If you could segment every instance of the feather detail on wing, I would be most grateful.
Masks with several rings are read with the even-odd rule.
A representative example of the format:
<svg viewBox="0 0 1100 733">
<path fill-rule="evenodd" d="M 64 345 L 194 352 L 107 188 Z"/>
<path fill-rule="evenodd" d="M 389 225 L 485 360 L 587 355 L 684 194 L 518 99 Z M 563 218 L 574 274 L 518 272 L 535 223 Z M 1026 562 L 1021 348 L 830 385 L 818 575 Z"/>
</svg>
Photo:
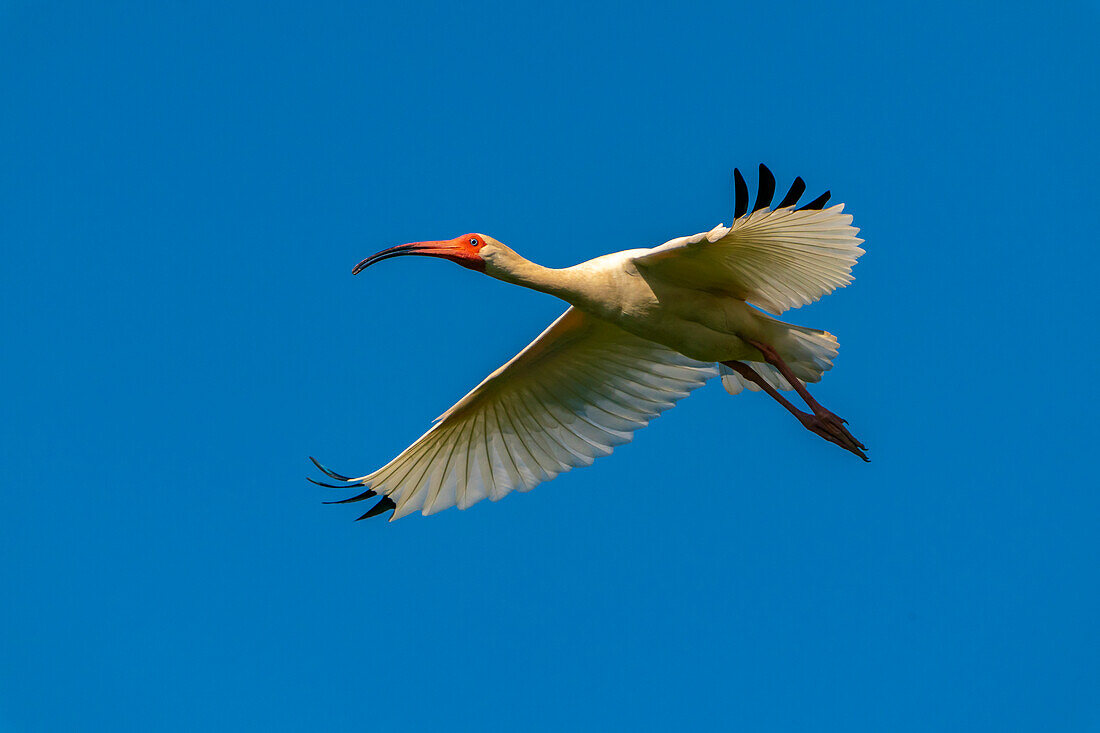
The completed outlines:
<svg viewBox="0 0 1100 733">
<path fill-rule="evenodd" d="M 851 269 L 864 251 L 858 246 L 864 241 L 857 237 L 859 229 L 851 226 L 852 216 L 843 213 L 843 204 L 821 209 L 827 194 L 799 209 L 794 208 L 805 185 L 798 178 L 783 201 L 784 207 L 768 209 L 775 181 L 765 167 L 761 166 L 762 186 L 773 181 L 758 197 L 756 210 L 735 219 L 731 228 L 720 225 L 708 232 L 672 240 L 636 258 L 634 263 L 647 274 L 683 286 L 725 293 L 749 302 L 773 314 L 808 304 L 852 281 Z M 738 173 L 737 214 L 747 209 L 747 191 Z"/>
<path fill-rule="evenodd" d="M 391 462 L 368 476 L 348 480 L 369 490 L 344 502 L 383 495 L 384 509 L 394 508 L 393 520 L 418 510 L 427 515 L 456 505 L 462 510 L 487 497 L 495 502 L 513 490 L 526 491 L 574 467 L 589 464 L 632 438 L 634 432 L 717 373 L 714 365 L 695 361 L 667 348 L 633 335 L 571 307 L 532 343 L 438 418 L 435 425 Z M 333 478 L 343 478 L 324 469 Z"/>
</svg>

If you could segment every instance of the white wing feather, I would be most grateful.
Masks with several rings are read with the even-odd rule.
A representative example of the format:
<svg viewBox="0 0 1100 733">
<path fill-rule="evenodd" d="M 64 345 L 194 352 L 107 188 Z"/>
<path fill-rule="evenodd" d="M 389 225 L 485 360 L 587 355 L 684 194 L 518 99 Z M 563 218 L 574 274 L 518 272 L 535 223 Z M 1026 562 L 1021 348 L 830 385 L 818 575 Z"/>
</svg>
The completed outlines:
<svg viewBox="0 0 1100 733">
<path fill-rule="evenodd" d="M 614 447 L 630 441 L 637 430 L 717 373 L 714 365 L 695 361 L 667 348 L 633 335 L 571 307 L 523 351 L 495 372 L 440 417 L 432 428 L 383 468 L 355 480 L 397 504 L 391 521 L 420 509 L 426 515 L 457 505 L 462 510 L 487 497 L 495 502 L 513 490 L 528 491 L 540 483 L 611 452 Z"/>
<path fill-rule="evenodd" d="M 857 246 L 864 241 L 856 236 L 860 229 L 851 226 L 852 216 L 843 213 L 843 203 L 823 210 L 796 210 L 791 206 L 775 210 L 761 209 L 734 221 L 732 227 L 718 226 L 709 232 L 672 240 L 635 259 L 635 263 L 646 271 L 671 282 L 690 287 L 727 293 L 776 314 L 811 303 L 852 281 L 851 269 L 864 250 Z"/>
</svg>

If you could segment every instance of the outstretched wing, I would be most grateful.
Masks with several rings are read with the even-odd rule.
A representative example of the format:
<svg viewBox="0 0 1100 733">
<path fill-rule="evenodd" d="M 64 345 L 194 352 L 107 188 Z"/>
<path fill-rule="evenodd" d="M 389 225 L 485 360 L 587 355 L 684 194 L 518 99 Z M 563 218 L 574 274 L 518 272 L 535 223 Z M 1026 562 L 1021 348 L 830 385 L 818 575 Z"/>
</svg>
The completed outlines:
<svg viewBox="0 0 1100 733">
<path fill-rule="evenodd" d="M 760 190 L 753 212 L 747 212 L 748 192 L 740 173 L 735 171 L 737 202 L 732 227 L 720 225 L 708 232 L 672 240 L 633 260 L 644 274 L 687 287 L 725 293 L 754 304 L 773 314 L 808 304 L 852 281 L 851 270 L 863 250 L 850 214 L 843 214 L 843 204 L 823 209 L 828 193 L 803 207 L 794 208 L 806 185 L 798 178 L 777 209 L 769 208 L 774 189 L 774 177 L 762 164 Z"/>
<path fill-rule="evenodd" d="M 426 515 L 454 506 L 464 509 L 485 498 L 498 500 L 513 490 L 528 491 L 540 483 L 611 452 L 614 446 L 630 441 L 636 431 L 717 373 L 714 365 L 695 361 L 667 348 L 633 335 L 571 307 L 533 342 L 443 414 L 432 428 L 383 468 L 363 477 L 350 479 L 323 469 L 331 476 L 368 487 L 368 491 L 337 504 L 380 496 L 384 498 L 361 519 L 394 508 L 393 520 L 420 509 Z"/>
</svg>

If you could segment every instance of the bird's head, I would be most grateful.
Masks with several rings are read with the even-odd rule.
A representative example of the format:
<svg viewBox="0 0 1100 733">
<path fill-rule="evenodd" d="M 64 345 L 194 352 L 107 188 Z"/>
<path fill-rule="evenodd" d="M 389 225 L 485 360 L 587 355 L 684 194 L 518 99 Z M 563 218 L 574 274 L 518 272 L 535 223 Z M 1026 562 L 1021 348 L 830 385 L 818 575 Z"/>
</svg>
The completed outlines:
<svg viewBox="0 0 1100 733">
<path fill-rule="evenodd" d="M 416 242 L 394 246 L 376 253 L 358 263 L 353 269 L 353 274 L 357 274 L 369 266 L 386 259 L 406 255 L 415 255 L 435 257 L 451 260 L 469 269 L 486 272 L 487 266 L 491 268 L 495 260 L 513 254 L 511 250 L 493 238 L 477 233 L 468 233 L 450 240 Z"/>
</svg>

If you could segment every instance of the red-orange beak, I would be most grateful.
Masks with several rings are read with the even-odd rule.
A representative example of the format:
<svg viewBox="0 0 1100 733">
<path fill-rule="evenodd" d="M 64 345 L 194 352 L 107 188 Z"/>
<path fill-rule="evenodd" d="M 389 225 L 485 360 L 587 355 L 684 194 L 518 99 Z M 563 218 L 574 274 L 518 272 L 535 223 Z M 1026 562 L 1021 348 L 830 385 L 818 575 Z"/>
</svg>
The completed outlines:
<svg viewBox="0 0 1100 733">
<path fill-rule="evenodd" d="M 395 246 L 381 251 L 364 259 L 353 268 L 352 275 L 357 274 L 371 265 L 389 258 L 407 255 L 415 255 L 437 257 L 450 260 L 470 269 L 484 270 L 484 262 L 477 251 L 481 239 L 477 239 L 478 245 L 471 244 L 471 235 L 464 235 L 451 240 L 417 242 Z"/>
</svg>

